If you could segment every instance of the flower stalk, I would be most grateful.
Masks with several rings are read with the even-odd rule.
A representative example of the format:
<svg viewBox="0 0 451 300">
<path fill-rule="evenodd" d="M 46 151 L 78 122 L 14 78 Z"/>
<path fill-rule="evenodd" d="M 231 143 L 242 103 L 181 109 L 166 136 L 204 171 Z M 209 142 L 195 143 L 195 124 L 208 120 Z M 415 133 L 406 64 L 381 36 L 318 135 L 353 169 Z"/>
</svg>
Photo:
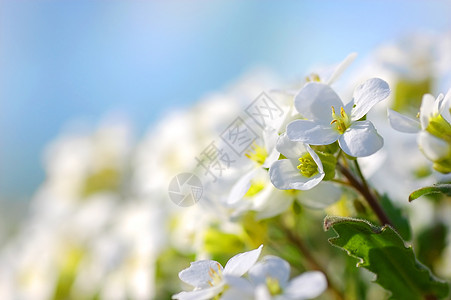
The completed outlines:
<svg viewBox="0 0 451 300">
<path fill-rule="evenodd" d="M 353 187 L 363 196 L 374 212 L 378 218 L 382 225 L 389 225 L 394 228 L 395 228 L 393 224 L 374 195 L 370 190 L 358 166 L 356 161 L 356 168 L 361 178 L 363 179 L 361 183 L 349 170 L 339 163 L 338 162 L 337 167 L 341 174 L 348 180 L 352 187 Z"/>
<path fill-rule="evenodd" d="M 308 246 L 304 242 L 302 239 L 286 226 L 282 225 L 281 227 L 289 241 L 294 244 L 306 259 L 312 269 L 315 270 L 321 271 L 326 277 L 327 282 L 328 286 L 328 290 L 334 295 L 336 300 L 345 300 L 344 296 L 342 293 L 331 281 L 325 268 L 321 265 L 310 251 Z"/>
</svg>

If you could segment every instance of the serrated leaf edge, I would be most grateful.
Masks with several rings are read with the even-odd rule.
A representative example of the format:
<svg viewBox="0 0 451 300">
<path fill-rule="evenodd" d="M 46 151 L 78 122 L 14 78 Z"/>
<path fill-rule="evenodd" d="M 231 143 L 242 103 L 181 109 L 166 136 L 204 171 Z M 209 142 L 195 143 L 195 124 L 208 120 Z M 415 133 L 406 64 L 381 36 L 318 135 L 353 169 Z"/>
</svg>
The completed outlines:
<svg viewBox="0 0 451 300">
<path fill-rule="evenodd" d="M 361 257 L 354 255 L 348 250 L 337 245 L 332 242 L 337 239 L 341 237 L 340 236 L 333 226 L 340 223 L 350 222 L 359 223 L 366 223 L 375 234 L 381 234 L 389 228 L 399 237 L 406 251 L 412 250 L 408 254 L 412 254 L 415 261 L 414 267 L 420 272 L 426 273 L 430 279 L 448 285 L 448 295 L 450 286 L 449 282 L 442 280 L 438 278 L 426 267 L 421 264 L 416 258 L 411 245 L 406 246 L 405 242 L 396 230 L 392 227 L 388 225 L 381 227 L 376 226 L 364 219 L 352 218 L 348 217 L 330 216 L 326 216 L 324 220 L 324 230 L 328 231 L 331 227 L 337 235 L 336 237 L 332 237 L 328 239 L 329 243 L 333 246 L 338 248 L 346 252 L 348 256 L 353 257 L 360 261 L 355 266 L 361 268 L 361 266 L 366 261 Z M 371 271 L 363 266 L 366 269 L 370 272 L 375 275 L 374 282 L 379 284 L 377 280 L 378 280 L 379 275 Z"/>
</svg>

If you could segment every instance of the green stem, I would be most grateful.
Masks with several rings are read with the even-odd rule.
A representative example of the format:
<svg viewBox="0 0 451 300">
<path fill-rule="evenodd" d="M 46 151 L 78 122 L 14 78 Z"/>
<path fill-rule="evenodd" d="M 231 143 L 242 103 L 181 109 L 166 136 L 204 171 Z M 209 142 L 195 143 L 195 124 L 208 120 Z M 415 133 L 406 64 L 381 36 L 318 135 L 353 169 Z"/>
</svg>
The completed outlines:
<svg viewBox="0 0 451 300">
<path fill-rule="evenodd" d="M 365 177 L 364 177 L 358 162 L 356 158 L 354 161 L 354 163 L 355 167 L 360 178 L 363 185 L 366 190 L 369 190 L 369 188 L 366 180 Z"/>
<path fill-rule="evenodd" d="M 351 186 L 352 188 L 352 185 L 348 182 L 343 180 L 337 179 L 333 178 L 335 179 L 331 179 L 330 181 L 335 182 L 342 185 L 347 186 Z"/>
<path fill-rule="evenodd" d="M 326 271 L 320 264 L 312 254 L 309 249 L 298 235 L 295 235 L 290 229 L 283 225 L 282 224 L 282 228 L 288 238 L 300 251 L 309 263 L 311 268 L 315 270 L 321 271 L 326 277 L 329 291 L 334 294 L 336 299 L 341 300 L 345 299 L 343 295 L 337 287 L 333 284 L 328 276 Z"/>
<path fill-rule="evenodd" d="M 376 198 L 370 190 L 365 180 L 362 180 L 362 184 L 346 167 L 339 163 L 337 165 L 338 169 L 342 175 L 346 177 L 350 184 L 363 196 L 374 212 L 378 218 L 382 225 L 388 224 L 394 228 L 393 224 L 390 220 L 380 204 L 379 203 Z M 362 173 L 358 171 L 360 174 Z M 360 170 L 360 168 L 357 169 Z"/>
</svg>

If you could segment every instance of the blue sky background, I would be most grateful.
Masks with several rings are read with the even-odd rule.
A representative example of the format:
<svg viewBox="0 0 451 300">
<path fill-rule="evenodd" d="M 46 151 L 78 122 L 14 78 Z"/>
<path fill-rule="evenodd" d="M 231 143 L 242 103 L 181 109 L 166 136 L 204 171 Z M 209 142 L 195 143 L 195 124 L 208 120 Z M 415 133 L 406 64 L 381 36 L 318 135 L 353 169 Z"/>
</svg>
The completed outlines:
<svg viewBox="0 0 451 300">
<path fill-rule="evenodd" d="M 309 66 L 320 63 L 335 63 L 354 50 L 363 56 L 382 43 L 419 31 L 441 31 L 451 29 L 450 1 L 273 1 L 222 1 L 168 2 L 86 1 L 0 1 L 0 201 L 28 201 L 44 177 L 41 162 L 42 151 L 67 122 L 76 119 L 86 120 L 94 124 L 109 111 L 121 111 L 130 118 L 135 126 L 137 135 L 141 134 L 166 112 L 177 107 L 187 107 L 209 91 L 219 90 L 250 69 L 261 67 L 269 69 L 282 78 L 291 79 L 304 74 Z"/>
</svg>

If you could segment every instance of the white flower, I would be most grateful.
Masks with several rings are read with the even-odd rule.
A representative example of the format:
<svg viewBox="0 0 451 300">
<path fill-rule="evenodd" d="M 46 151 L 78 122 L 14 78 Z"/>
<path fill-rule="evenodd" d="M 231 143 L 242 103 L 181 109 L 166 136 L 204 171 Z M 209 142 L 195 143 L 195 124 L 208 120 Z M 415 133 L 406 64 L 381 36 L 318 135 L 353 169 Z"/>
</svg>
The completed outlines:
<svg viewBox="0 0 451 300">
<path fill-rule="evenodd" d="M 306 272 L 290 280 L 289 281 L 290 267 L 287 261 L 275 256 L 265 256 L 262 261 L 254 265 L 249 271 L 249 277 L 252 283 L 256 286 L 255 295 L 255 299 L 276 299 L 280 300 L 285 299 L 311 299 L 317 297 L 327 289 L 327 280 L 324 274 L 318 271 L 312 271 Z"/>
<path fill-rule="evenodd" d="M 422 130 L 426 130 L 432 119 L 440 116 L 449 124 L 451 124 L 450 106 L 451 102 L 451 88 L 446 95 L 441 94 L 436 98 L 429 94 L 425 94 L 423 97 L 419 115 L 419 120 L 401 114 L 391 109 L 388 110 L 388 116 L 391 126 L 396 130 L 407 133 L 416 133 Z"/>
<path fill-rule="evenodd" d="M 284 133 L 279 138 L 277 142 L 276 149 L 287 158 L 276 161 L 270 167 L 269 173 L 271 181 L 276 188 L 286 190 L 290 189 L 307 190 L 312 188 L 318 184 L 323 179 L 325 175 L 321 161 L 316 153 L 312 150 L 310 146 L 299 142 L 294 142 L 289 140 L 286 133 Z"/>
<path fill-rule="evenodd" d="M 186 283 L 194 287 L 194 291 L 184 292 L 173 295 L 172 299 L 187 300 L 191 299 L 196 300 L 209 299 L 221 293 L 227 283 L 224 276 L 231 276 L 240 277 L 246 273 L 256 262 L 261 252 L 262 244 L 259 248 L 246 252 L 238 254 L 231 258 L 227 263 L 224 268 L 217 261 L 211 260 L 202 260 L 191 263 L 190 267 L 181 271 L 179 274 L 179 278 Z"/>
<path fill-rule="evenodd" d="M 224 204 L 232 210 L 231 216 L 235 217 L 249 210 L 253 210 L 260 211 L 260 207 L 265 206 L 265 203 L 269 200 L 269 196 L 273 193 L 274 188 L 270 182 L 267 170 L 271 164 L 279 158 L 279 153 L 276 149 L 276 144 L 278 135 L 276 130 L 268 127 L 261 131 L 263 143 L 262 147 L 255 143 L 251 146 L 253 148 L 245 154 L 251 164 L 250 168 L 244 172 L 242 176 L 237 177 L 235 184 L 231 188 L 228 197 L 224 199 Z"/>
<path fill-rule="evenodd" d="M 439 171 L 445 173 L 450 169 L 449 162 L 451 155 L 451 116 L 450 112 L 451 98 L 451 88 L 446 95 L 441 94 L 436 98 L 429 94 L 425 94 L 423 97 L 419 115 L 419 120 L 406 116 L 392 110 L 388 109 L 388 118 L 393 129 L 407 133 L 418 133 L 417 140 L 419 146 L 426 157 L 432 161 L 441 164 L 441 167 L 434 167 Z"/>
<path fill-rule="evenodd" d="M 295 106 L 298 112 L 307 119 L 294 121 L 287 125 L 287 135 L 290 140 L 302 142 L 313 145 L 325 145 L 330 144 L 338 140 L 341 149 L 347 154 L 356 157 L 362 157 L 371 155 L 380 149 L 383 145 L 383 139 L 377 132 L 371 122 L 366 120 L 359 121 L 374 105 L 388 97 L 390 90 L 386 82 L 377 78 L 373 78 L 368 80 L 354 90 L 354 94 L 353 101 L 345 105 L 332 88 L 326 84 L 314 82 L 309 83 L 299 92 L 295 98 Z M 339 115 L 335 112 L 340 110 Z"/>
</svg>

